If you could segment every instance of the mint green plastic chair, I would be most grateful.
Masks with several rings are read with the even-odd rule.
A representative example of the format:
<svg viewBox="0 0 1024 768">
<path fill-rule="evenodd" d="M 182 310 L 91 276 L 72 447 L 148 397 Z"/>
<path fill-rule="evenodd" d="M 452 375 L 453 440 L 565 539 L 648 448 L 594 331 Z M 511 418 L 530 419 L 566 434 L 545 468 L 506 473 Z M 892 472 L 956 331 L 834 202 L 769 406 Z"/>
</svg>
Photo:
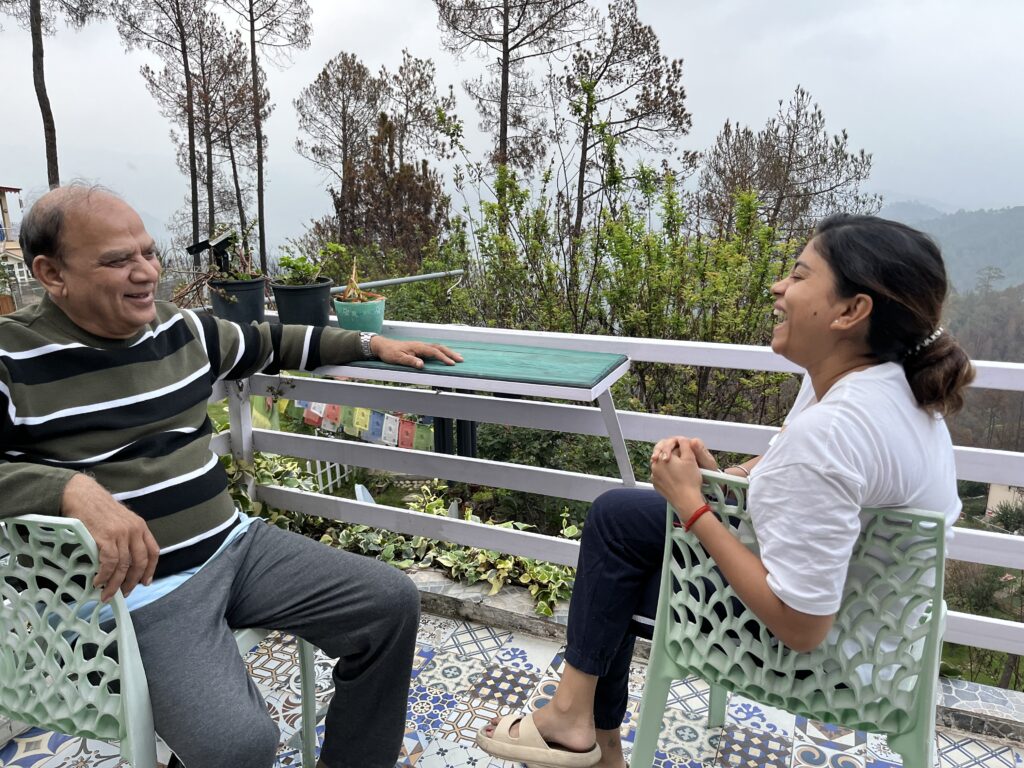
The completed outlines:
<svg viewBox="0 0 1024 768">
<path fill-rule="evenodd" d="M 940 513 L 907 509 L 872 509 L 854 551 L 840 609 L 827 640 L 810 653 L 793 652 L 774 639 L 767 628 L 736 599 L 694 534 L 672 527 L 675 511 L 667 508 L 668 529 L 659 601 L 645 691 L 631 761 L 632 768 L 651 767 L 670 685 L 674 680 L 697 676 L 710 683 L 709 726 L 723 726 L 728 691 L 789 712 L 849 728 L 887 734 L 889 747 L 901 755 L 906 768 L 933 768 L 936 689 L 946 606 L 942 599 L 945 523 Z M 757 545 L 746 509 L 747 481 L 719 473 L 704 472 L 704 491 L 718 517 L 730 525 L 743 543 L 756 552 Z"/>
<path fill-rule="evenodd" d="M 120 742 L 121 756 L 136 768 L 156 768 L 156 743 L 147 683 L 130 615 L 120 592 L 111 600 L 115 620 L 100 626 L 100 590 L 90 586 L 98 564 L 96 544 L 83 524 L 76 519 L 31 515 L 0 519 L 0 714 L 38 727 L 78 737 Z M 316 709 L 312 645 L 299 641 L 302 696 L 302 765 L 314 767 Z M 237 630 L 234 636 L 242 653 L 248 652 L 268 634 L 264 629 Z"/>
</svg>

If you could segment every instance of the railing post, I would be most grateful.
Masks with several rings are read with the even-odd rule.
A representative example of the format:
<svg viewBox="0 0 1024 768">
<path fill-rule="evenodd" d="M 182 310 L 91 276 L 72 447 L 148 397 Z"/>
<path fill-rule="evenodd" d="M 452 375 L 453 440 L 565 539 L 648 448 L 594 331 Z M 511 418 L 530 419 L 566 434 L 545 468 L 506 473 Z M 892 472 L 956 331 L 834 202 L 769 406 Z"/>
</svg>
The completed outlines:
<svg viewBox="0 0 1024 768">
<path fill-rule="evenodd" d="M 228 383 L 227 388 L 228 397 L 229 423 L 231 441 L 231 453 L 235 462 L 251 469 L 254 461 L 252 413 L 250 387 L 248 378 Z M 251 498 L 255 490 L 255 479 L 250 471 L 247 480 L 247 492 Z"/>
</svg>

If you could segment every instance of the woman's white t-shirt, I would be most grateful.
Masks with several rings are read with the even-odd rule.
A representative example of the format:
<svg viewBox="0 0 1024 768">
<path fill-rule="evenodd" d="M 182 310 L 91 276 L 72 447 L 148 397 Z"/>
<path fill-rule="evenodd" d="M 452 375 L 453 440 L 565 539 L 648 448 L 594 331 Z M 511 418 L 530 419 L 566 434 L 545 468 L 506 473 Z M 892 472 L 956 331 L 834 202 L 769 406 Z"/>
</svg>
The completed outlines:
<svg viewBox="0 0 1024 768">
<path fill-rule="evenodd" d="M 941 512 L 946 516 L 948 538 L 962 508 L 957 492 L 952 443 L 944 420 L 919 408 L 900 364 L 886 363 L 847 375 L 834 384 L 819 403 L 807 377 L 784 427 L 751 473 L 748 506 L 770 589 L 792 609 L 814 615 L 831 615 L 839 609 L 851 554 L 861 530 L 862 507 L 911 507 Z"/>
</svg>

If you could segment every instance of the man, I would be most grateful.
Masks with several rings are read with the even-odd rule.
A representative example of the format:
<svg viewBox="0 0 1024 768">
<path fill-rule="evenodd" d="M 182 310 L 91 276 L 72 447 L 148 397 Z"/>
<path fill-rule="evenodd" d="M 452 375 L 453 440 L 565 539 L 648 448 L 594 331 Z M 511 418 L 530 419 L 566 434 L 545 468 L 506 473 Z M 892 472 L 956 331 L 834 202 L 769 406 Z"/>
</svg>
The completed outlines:
<svg viewBox="0 0 1024 768">
<path fill-rule="evenodd" d="M 228 496 L 225 474 L 211 448 L 206 403 L 214 381 L 281 369 L 307 368 L 370 357 L 420 368 L 423 356 L 453 364 L 462 358 L 445 347 L 332 329 L 261 325 L 241 326 L 155 301 L 160 269 L 154 243 L 136 212 L 116 195 L 98 188 L 70 185 L 42 196 L 22 220 L 21 247 L 45 293 L 42 302 L 0 320 L 0 491 L 6 502 L 0 514 L 58 514 L 82 520 L 98 544 L 100 566 L 95 581 L 108 601 L 119 588 L 128 600 L 150 688 L 156 729 L 188 768 L 271 767 L 280 735 L 234 646 L 231 627 L 282 629 L 305 638 L 338 660 L 319 767 L 391 768 L 400 749 L 418 616 L 418 592 L 404 575 L 379 562 L 329 548 L 240 514 Z"/>
</svg>

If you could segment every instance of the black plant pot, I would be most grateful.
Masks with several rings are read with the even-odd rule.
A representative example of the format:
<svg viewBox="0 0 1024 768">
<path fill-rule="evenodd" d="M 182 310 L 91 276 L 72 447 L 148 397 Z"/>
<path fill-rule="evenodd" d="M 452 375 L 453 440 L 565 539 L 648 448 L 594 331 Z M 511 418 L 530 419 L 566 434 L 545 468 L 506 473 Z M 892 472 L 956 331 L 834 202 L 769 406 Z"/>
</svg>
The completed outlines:
<svg viewBox="0 0 1024 768">
<path fill-rule="evenodd" d="M 281 324 L 295 324 L 317 326 L 325 326 L 329 323 L 330 305 L 330 290 L 333 284 L 330 278 L 321 277 L 316 284 L 295 286 L 271 283 Z"/>
<path fill-rule="evenodd" d="M 213 314 L 218 317 L 245 325 L 254 321 L 264 322 L 265 281 L 263 277 L 249 280 L 210 280 L 209 291 Z"/>
</svg>

